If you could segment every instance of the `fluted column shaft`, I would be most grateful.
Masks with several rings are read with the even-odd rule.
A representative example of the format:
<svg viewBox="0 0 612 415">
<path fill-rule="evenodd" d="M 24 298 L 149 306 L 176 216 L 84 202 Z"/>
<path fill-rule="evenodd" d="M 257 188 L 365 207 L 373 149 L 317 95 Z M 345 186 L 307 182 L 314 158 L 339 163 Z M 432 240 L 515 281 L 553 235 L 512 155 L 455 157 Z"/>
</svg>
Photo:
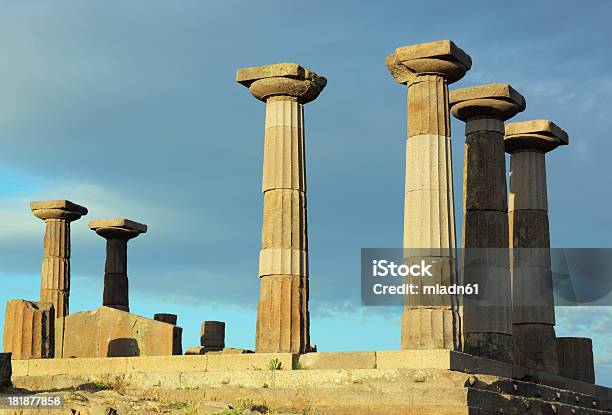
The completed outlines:
<svg viewBox="0 0 612 415">
<path fill-rule="evenodd" d="M 478 297 L 465 296 L 463 306 L 464 352 L 507 362 L 512 362 L 512 346 L 511 285 L 509 271 L 507 197 L 504 142 L 504 124 L 502 120 L 488 117 L 474 117 L 467 120 L 464 166 L 464 206 L 463 239 L 464 254 L 463 285 L 478 284 L 480 293 Z"/>
<path fill-rule="evenodd" d="M 65 219 L 45 219 L 46 228 L 44 239 L 44 254 L 42 262 L 40 303 L 53 303 L 57 318 L 69 315 L 70 267 L 70 222 Z"/>
<path fill-rule="evenodd" d="M 263 173 L 264 213 L 262 231 L 262 247 L 259 260 L 260 293 L 256 331 L 256 352 L 284 352 L 303 353 L 311 351 L 309 328 L 309 310 L 307 218 L 306 194 L 304 124 L 303 105 L 316 99 L 328 83 L 325 78 L 296 63 L 279 63 L 255 67 L 242 68 L 237 71 L 236 80 L 249 89 L 250 93 L 266 105 L 265 135 Z"/>
<path fill-rule="evenodd" d="M 549 120 L 532 120 L 506 125 L 505 138 L 506 152 L 510 153 L 509 208 L 509 242 L 511 249 L 511 270 L 513 298 L 513 365 L 557 374 L 559 366 L 557 343 L 554 327 L 555 323 L 552 273 L 551 268 L 545 153 L 569 142 L 568 134 Z"/>
<path fill-rule="evenodd" d="M 69 313 L 70 267 L 70 259 L 71 249 L 70 236 L 71 222 L 77 220 L 88 212 L 86 208 L 66 200 L 50 200 L 29 203 L 34 215 L 45 222 L 44 249 L 41 271 L 41 283 L 40 300 L 41 304 L 52 303 L 56 318 L 66 317 Z"/>
<path fill-rule="evenodd" d="M 510 240 L 513 250 L 512 261 L 514 309 L 513 314 L 513 324 L 526 324 L 533 323 L 554 326 L 555 322 L 552 277 L 550 266 L 550 244 L 547 199 L 545 155 L 543 151 L 531 150 L 523 150 L 512 154 L 510 158 L 510 183 L 509 214 Z"/>
<path fill-rule="evenodd" d="M 408 132 L 406 156 L 406 178 L 404 220 L 404 244 L 407 260 L 422 259 L 436 263 L 435 283 L 447 285 L 456 283 L 456 261 L 454 251 L 456 247 L 449 112 L 448 107 L 448 87 L 446 79 L 442 76 L 433 74 L 418 75 L 408 83 Z M 420 301 L 406 305 L 402 318 L 402 328 L 401 349 L 432 349 L 437 348 L 460 349 L 460 319 L 456 300 L 450 296 L 443 301 L 434 303 Z"/>
<path fill-rule="evenodd" d="M 124 239 L 113 239 L 109 238 L 106 242 L 106 254 L 104 280 L 103 305 L 125 311 L 129 311 L 129 295 L 127 269 L 127 246 L 128 240 Z"/>
<path fill-rule="evenodd" d="M 310 346 L 308 300 L 308 255 L 307 224 L 303 106 L 296 97 L 276 96 L 267 99 L 266 110 L 263 179 L 264 211 L 259 269 L 260 281 L 260 299 L 258 309 L 256 347 L 257 352 L 307 352 Z"/>
<path fill-rule="evenodd" d="M 555 321 L 552 276 L 550 265 L 550 243 L 547 198 L 545 156 L 544 152 L 535 150 L 525 150 L 511 154 L 510 161 L 509 229 L 512 256 L 511 267 L 513 294 L 514 365 L 542 370 L 554 373 L 558 371 L 556 337 L 554 329 Z"/>
</svg>

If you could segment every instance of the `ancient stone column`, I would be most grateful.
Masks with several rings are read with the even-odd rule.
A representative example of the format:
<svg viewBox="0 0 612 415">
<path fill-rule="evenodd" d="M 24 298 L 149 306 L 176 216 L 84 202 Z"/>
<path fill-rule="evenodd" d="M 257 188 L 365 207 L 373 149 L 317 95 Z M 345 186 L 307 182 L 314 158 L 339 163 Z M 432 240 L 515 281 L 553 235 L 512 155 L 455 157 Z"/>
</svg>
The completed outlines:
<svg viewBox="0 0 612 415">
<path fill-rule="evenodd" d="M 96 220 L 89 223 L 89 227 L 107 240 L 106 245 L 106 255 L 104 279 L 103 305 L 106 306 L 129 312 L 128 280 L 127 271 L 127 244 L 129 240 L 148 230 L 146 225 L 122 218 L 114 218 L 116 219 Z"/>
<path fill-rule="evenodd" d="M 545 153 L 568 143 L 568 134 L 549 120 L 533 120 L 506 124 L 505 132 L 505 152 L 510 153 L 509 208 L 509 238 L 511 250 L 511 271 L 513 294 L 513 364 L 520 367 L 558 373 L 557 343 L 554 330 L 555 320 L 552 275 L 550 265 L 550 246 L 546 178 Z"/>
<path fill-rule="evenodd" d="M 44 254 L 42 264 L 40 302 L 44 303 L 48 302 L 54 305 L 56 317 L 60 318 L 69 315 L 70 266 L 70 223 L 87 214 L 88 210 L 84 207 L 73 203 L 67 200 L 50 200 L 52 201 L 31 202 L 30 207 L 35 216 L 45 221 L 46 227 L 44 239 Z"/>
<path fill-rule="evenodd" d="M 5 388 L 13 387 L 12 386 L 11 378 L 12 374 L 11 353 L 0 353 L 0 391 Z"/>
<path fill-rule="evenodd" d="M 396 82 L 408 85 L 408 134 L 406 152 L 406 175 L 404 217 L 404 234 L 405 262 L 422 259 L 435 264 L 435 283 L 446 285 L 456 283 L 456 249 L 448 94 L 448 85 L 462 78 L 471 65 L 471 58 L 452 42 L 446 40 L 398 48 L 386 58 L 387 67 Z M 456 299 L 451 296 L 447 298 L 407 303 L 402 318 L 401 349 L 446 349 L 459 350 L 461 341 L 460 315 Z"/>
<path fill-rule="evenodd" d="M 225 322 L 217 321 L 203 321 L 201 327 L 201 346 L 209 350 L 222 350 L 225 346 Z"/>
<path fill-rule="evenodd" d="M 489 84 L 450 91 L 451 113 L 457 118 L 466 122 L 466 134 L 463 181 L 463 205 L 464 209 L 463 232 L 463 286 L 478 284 L 479 296 L 464 295 L 463 310 L 463 350 L 467 353 L 508 362 L 512 362 L 512 310 L 508 247 L 508 214 L 504 141 L 504 122 L 525 109 L 525 99 L 508 84 Z"/>
<path fill-rule="evenodd" d="M 53 358 L 55 350 L 54 337 L 55 309 L 52 303 L 41 303 L 24 300 L 9 300 L 6 306 L 4 328 L 4 351 L 13 353 L 11 358 L 21 360 L 47 358 Z"/>
<path fill-rule="evenodd" d="M 241 69 L 237 71 L 237 81 L 248 88 L 255 97 L 266 103 L 265 135 L 263 173 L 264 213 L 262 232 L 262 247 L 259 260 L 260 294 L 258 309 L 256 347 L 256 352 L 288 352 L 303 353 L 310 350 L 308 301 L 309 297 L 308 280 L 308 261 L 304 124 L 303 105 L 316 99 L 326 84 L 326 79 L 297 64 L 291 62 Z"/>
</svg>

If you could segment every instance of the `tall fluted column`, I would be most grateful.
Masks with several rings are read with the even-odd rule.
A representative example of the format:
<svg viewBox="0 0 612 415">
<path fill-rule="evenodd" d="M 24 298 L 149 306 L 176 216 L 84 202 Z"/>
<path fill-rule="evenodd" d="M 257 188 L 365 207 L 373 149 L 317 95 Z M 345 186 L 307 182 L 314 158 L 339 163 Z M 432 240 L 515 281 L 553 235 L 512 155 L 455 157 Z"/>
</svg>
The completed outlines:
<svg viewBox="0 0 612 415">
<path fill-rule="evenodd" d="M 517 366 L 556 373 L 558 369 L 557 348 L 554 327 L 555 323 L 553 289 L 550 259 L 550 243 L 547 198 L 545 153 L 569 142 L 567 133 L 549 120 L 533 120 L 507 124 L 505 131 L 505 151 L 510 153 L 509 233 L 511 249 L 511 271 L 513 294 L 513 363 Z"/>
<path fill-rule="evenodd" d="M 106 255 L 104 279 L 103 306 L 105 306 L 129 312 L 129 297 L 127 267 L 127 244 L 129 240 L 148 230 L 146 225 L 122 218 L 114 218 L 116 219 L 99 220 L 95 220 L 89 223 L 89 227 L 107 240 L 106 245 Z"/>
<path fill-rule="evenodd" d="M 266 113 L 263 175 L 264 213 L 262 231 L 262 247 L 259 260 L 260 296 L 258 308 L 256 346 L 256 352 L 287 352 L 304 353 L 310 351 L 309 316 L 308 306 L 309 292 L 305 159 L 303 104 L 315 100 L 326 84 L 326 79 L 296 64 L 283 63 L 257 67 L 240 69 L 237 73 L 237 81 L 248 88 L 255 97 L 266 103 Z"/>
<path fill-rule="evenodd" d="M 386 60 L 387 66 L 396 82 L 408 85 L 408 133 L 406 153 L 406 174 L 404 228 L 405 262 L 423 259 L 435 265 L 434 283 L 446 285 L 456 283 L 455 230 L 449 111 L 448 104 L 448 85 L 462 78 L 471 65 L 471 58 L 452 42 L 447 40 L 397 48 Z M 459 350 L 461 342 L 460 314 L 456 298 L 451 297 L 431 300 L 421 298 L 406 305 L 402 318 L 401 349 L 446 349 Z"/>
<path fill-rule="evenodd" d="M 41 275 L 41 287 L 40 302 L 53 304 L 56 318 L 68 316 L 69 312 L 70 270 L 70 222 L 77 220 L 88 212 L 86 208 L 66 200 L 50 200 L 52 201 L 31 202 L 30 207 L 35 216 L 45 221 L 44 252 Z"/>
<path fill-rule="evenodd" d="M 511 283 L 509 274 L 507 197 L 504 143 L 504 121 L 525 110 L 525 99 L 508 84 L 489 84 L 450 91 L 451 111 L 456 118 L 466 122 L 463 194 L 464 217 L 463 224 L 463 286 L 478 284 L 479 296 L 464 296 L 463 307 L 463 350 L 467 353 L 508 362 L 512 362 L 512 322 Z"/>
</svg>

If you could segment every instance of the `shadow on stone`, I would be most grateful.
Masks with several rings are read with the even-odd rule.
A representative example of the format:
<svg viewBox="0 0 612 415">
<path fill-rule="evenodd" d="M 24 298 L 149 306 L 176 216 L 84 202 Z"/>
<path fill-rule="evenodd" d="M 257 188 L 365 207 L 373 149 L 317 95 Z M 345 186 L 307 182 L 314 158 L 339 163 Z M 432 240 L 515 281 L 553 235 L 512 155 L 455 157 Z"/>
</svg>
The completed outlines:
<svg viewBox="0 0 612 415">
<path fill-rule="evenodd" d="M 132 338 L 119 338 L 109 341 L 108 348 L 107 357 L 127 357 L 140 356 L 140 349 L 137 340 Z"/>
</svg>

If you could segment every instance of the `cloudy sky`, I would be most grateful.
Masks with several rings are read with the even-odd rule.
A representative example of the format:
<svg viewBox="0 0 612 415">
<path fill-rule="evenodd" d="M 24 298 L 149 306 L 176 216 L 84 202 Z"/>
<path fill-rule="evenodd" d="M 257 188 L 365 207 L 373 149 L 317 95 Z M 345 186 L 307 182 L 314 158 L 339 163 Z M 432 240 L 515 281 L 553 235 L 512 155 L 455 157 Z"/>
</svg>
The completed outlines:
<svg viewBox="0 0 612 415">
<path fill-rule="evenodd" d="M 236 68 L 286 61 L 298 62 L 329 78 L 328 86 L 318 99 L 306 107 L 311 281 L 312 340 L 322 350 L 394 349 L 399 346 L 399 310 L 375 310 L 359 306 L 359 254 L 362 247 L 400 247 L 402 240 L 406 90 L 391 79 L 383 62 L 395 47 L 450 38 L 472 56 L 473 68 L 455 87 L 494 82 L 510 83 L 527 98 L 527 110 L 514 119 L 550 118 L 569 132 L 571 144 L 550 154 L 547 161 L 552 245 L 558 247 L 609 247 L 612 219 L 609 214 L 611 170 L 609 147 L 612 113 L 609 99 L 612 93 L 610 2 L 590 2 L 588 7 L 549 1 L 387 2 L 311 1 L 307 2 L 168 1 L 121 1 L 0 2 L 0 144 L 0 314 L 9 298 L 37 299 L 44 224 L 29 212 L 28 201 L 65 198 L 88 207 L 91 213 L 73 225 L 71 312 L 93 309 L 101 304 L 105 241 L 87 228 L 89 219 L 122 216 L 149 224 L 149 232 L 130 242 L 129 267 L 132 312 L 147 316 L 157 312 L 177 313 L 184 330 L 184 346 L 197 345 L 200 320 L 226 320 L 228 347 L 254 347 L 262 202 L 261 187 L 264 107 L 234 80 Z M 612 308 L 558 310 L 557 334 L 594 337 L 598 383 L 612 385 Z M 453 120 L 454 158 L 458 223 L 460 234 L 463 145 L 463 125 Z"/>
</svg>

